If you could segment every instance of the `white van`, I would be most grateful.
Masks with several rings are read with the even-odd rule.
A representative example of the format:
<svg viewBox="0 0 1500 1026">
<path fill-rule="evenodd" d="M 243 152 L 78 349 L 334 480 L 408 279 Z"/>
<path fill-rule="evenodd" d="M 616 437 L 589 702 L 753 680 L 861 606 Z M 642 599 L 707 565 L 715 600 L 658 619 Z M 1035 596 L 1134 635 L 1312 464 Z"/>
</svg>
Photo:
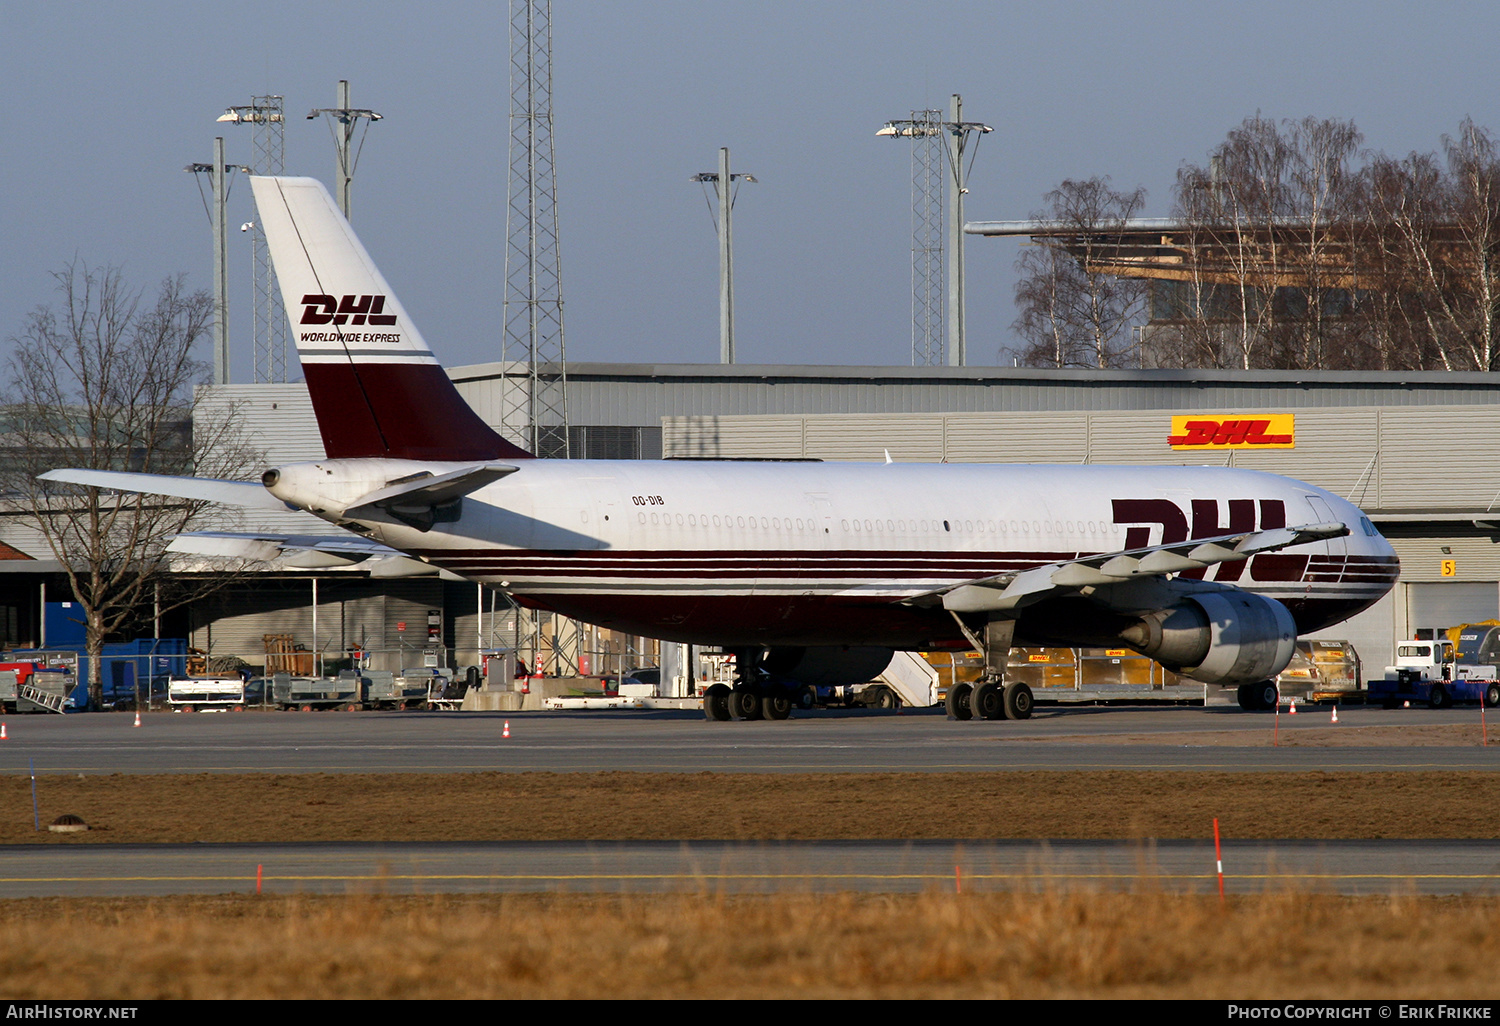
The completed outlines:
<svg viewBox="0 0 1500 1026">
<path fill-rule="evenodd" d="M 222 678 L 174 678 L 169 681 L 167 701 L 170 708 L 182 711 L 243 709 L 245 705 L 245 684 L 239 676 Z"/>
</svg>

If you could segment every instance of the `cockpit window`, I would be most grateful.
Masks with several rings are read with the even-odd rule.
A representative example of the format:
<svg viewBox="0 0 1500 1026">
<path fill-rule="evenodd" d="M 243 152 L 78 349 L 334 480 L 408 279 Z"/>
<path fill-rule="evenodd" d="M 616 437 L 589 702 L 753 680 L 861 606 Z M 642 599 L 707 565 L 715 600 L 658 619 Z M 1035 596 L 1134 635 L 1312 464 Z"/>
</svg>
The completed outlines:
<svg viewBox="0 0 1500 1026">
<path fill-rule="evenodd" d="M 1375 537 L 1378 533 L 1372 522 L 1366 517 L 1361 517 L 1360 523 L 1367 537 Z"/>
</svg>

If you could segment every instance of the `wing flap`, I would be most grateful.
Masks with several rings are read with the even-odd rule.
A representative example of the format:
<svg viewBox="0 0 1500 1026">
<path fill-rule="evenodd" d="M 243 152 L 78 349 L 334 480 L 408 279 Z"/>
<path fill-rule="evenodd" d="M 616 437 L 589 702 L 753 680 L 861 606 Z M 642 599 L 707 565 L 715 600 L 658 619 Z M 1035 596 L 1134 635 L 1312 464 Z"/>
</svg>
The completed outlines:
<svg viewBox="0 0 1500 1026">
<path fill-rule="evenodd" d="M 1012 611 L 1055 593 L 1120 584 L 1125 582 L 1204 568 L 1218 563 L 1244 560 L 1254 555 L 1350 534 L 1344 523 L 1324 523 L 1199 539 L 1115 553 L 1104 553 L 957 584 L 904 600 L 915 605 L 939 604 L 955 613 Z"/>
</svg>

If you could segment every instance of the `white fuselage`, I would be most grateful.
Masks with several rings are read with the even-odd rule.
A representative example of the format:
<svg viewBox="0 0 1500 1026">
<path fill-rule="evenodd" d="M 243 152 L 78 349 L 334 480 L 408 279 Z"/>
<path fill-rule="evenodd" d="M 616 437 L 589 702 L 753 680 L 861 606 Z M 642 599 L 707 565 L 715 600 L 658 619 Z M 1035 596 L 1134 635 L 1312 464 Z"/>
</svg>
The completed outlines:
<svg viewBox="0 0 1500 1026">
<path fill-rule="evenodd" d="M 1209 568 L 1204 579 L 1225 582 L 1287 603 L 1304 632 L 1343 618 L 1381 598 L 1395 578 L 1395 554 L 1353 505 L 1325 491 L 1284 477 L 1226 468 L 769 462 L 703 460 L 611 461 L 524 460 L 516 472 L 465 497 L 453 517 L 424 532 L 397 522 L 362 521 L 375 539 L 465 577 L 502 587 L 527 603 L 646 633 L 713 640 L 715 632 L 771 637 L 872 640 L 849 610 L 863 606 L 873 631 L 897 629 L 884 606 L 957 583 L 1085 556 L 1250 530 L 1342 521 L 1350 535 Z M 336 520 L 341 505 L 401 475 L 401 461 L 367 461 L 377 472 L 340 486 L 339 460 L 315 465 L 305 481 L 326 481 L 324 495 L 310 496 L 292 482 L 274 490 L 280 496 Z M 827 631 L 812 622 L 822 608 L 831 616 Z M 434 474 L 458 465 L 429 464 Z"/>
</svg>

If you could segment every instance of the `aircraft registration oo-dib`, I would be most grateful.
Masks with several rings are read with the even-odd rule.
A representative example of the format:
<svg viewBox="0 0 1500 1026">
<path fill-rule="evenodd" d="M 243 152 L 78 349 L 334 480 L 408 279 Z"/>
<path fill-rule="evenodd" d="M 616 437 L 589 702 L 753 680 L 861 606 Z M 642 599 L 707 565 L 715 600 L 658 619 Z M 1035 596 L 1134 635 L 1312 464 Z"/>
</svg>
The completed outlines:
<svg viewBox="0 0 1500 1026">
<path fill-rule="evenodd" d="M 210 534 L 180 537 L 177 550 L 375 561 L 385 575 L 438 572 L 504 589 L 520 603 L 633 634 L 726 648 L 737 654 L 737 684 L 711 688 L 704 698 L 709 718 L 785 716 L 799 687 L 798 666 L 870 680 L 896 650 L 982 649 L 987 666 L 978 684 L 950 688 L 948 709 L 957 719 L 1028 716 L 1033 696 L 1024 683 L 1003 681 L 1005 655 L 1013 645 L 1127 646 L 1196 681 L 1239 688 L 1241 702 L 1250 706 L 1291 659 L 1297 634 L 1320 631 L 1372 605 L 1392 587 L 1400 568 L 1392 548 L 1354 505 L 1326 491 L 1285 477 L 1231 468 L 1074 465 L 987 465 L 685 459 L 605 461 L 537 459 L 500 436 L 465 403 L 323 186 L 308 178 L 253 177 L 252 185 L 326 451 L 326 458 L 268 469 L 259 483 L 179 479 L 72 468 L 43 475 L 59 481 L 309 512 L 349 532 L 338 537 Z"/>
</svg>

